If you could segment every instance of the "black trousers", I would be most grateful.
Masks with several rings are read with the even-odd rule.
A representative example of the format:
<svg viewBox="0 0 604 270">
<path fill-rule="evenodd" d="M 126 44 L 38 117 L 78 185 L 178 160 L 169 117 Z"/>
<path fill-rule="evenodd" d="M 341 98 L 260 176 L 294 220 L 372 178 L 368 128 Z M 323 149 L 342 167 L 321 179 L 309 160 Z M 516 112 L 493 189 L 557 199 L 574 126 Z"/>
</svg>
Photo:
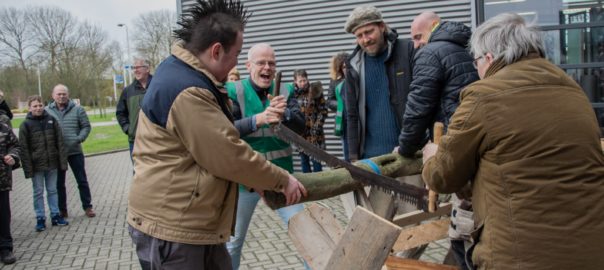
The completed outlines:
<svg viewBox="0 0 604 270">
<path fill-rule="evenodd" d="M 9 195 L 9 191 L 0 191 L 0 249 L 7 249 L 11 251 L 13 250 L 13 241 L 10 228 L 11 218 L 10 202 Z"/>
<path fill-rule="evenodd" d="M 91 200 L 91 194 L 87 177 L 85 169 L 85 159 L 82 153 L 68 156 L 68 160 L 69 166 L 73 172 L 75 178 L 78 186 L 81 203 L 84 210 L 92 207 Z M 57 180 L 57 190 L 58 194 L 59 210 L 63 211 L 67 211 L 67 198 L 65 182 L 66 176 L 66 171 L 59 170 Z"/>
</svg>

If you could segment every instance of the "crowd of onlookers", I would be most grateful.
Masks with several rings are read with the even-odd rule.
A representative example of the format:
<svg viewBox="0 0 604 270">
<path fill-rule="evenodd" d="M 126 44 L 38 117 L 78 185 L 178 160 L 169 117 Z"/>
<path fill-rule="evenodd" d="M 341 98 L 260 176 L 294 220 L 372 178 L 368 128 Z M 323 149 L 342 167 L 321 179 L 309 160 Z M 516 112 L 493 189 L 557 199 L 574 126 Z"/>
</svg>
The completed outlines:
<svg viewBox="0 0 604 270">
<path fill-rule="evenodd" d="M 26 179 L 32 178 L 33 194 L 33 207 L 36 215 L 35 230 L 39 232 L 44 231 L 47 227 L 47 219 L 44 194 L 46 190 L 46 201 L 49 209 L 50 225 L 55 226 L 68 226 L 67 194 L 65 183 L 67 168 L 70 167 L 77 183 L 82 206 L 86 216 L 93 218 L 96 214 L 93 209 L 91 194 L 86 173 L 84 157 L 81 144 L 85 141 L 92 129 L 86 113 L 84 109 L 69 99 L 69 91 L 66 85 L 58 84 L 53 88 L 52 95 L 53 101 L 45 107 L 42 97 L 36 95 L 28 97 L 27 102 L 29 111 L 19 127 L 18 137 L 13 132 L 11 123 L 12 115 L 2 95 L 2 102 L 0 106 L 0 122 L 1 135 L 0 152 L 3 156 L 2 171 L 0 178 L 0 236 L 0 258 L 6 265 L 16 262 L 13 252 L 13 242 L 10 230 L 10 207 L 9 192 L 12 187 L 12 170 L 22 168 Z"/>
</svg>

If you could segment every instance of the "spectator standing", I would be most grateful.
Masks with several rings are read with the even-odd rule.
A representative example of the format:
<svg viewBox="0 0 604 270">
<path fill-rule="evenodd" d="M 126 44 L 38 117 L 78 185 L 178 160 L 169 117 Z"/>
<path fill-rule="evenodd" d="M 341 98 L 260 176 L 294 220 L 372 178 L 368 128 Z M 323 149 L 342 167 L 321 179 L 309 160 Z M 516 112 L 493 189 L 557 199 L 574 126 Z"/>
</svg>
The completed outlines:
<svg viewBox="0 0 604 270">
<path fill-rule="evenodd" d="M 330 110 L 335 112 L 335 123 L 334 134 L 342 138 L 342 143 L 344 159 L 348 161 L 349 159 L 347 142 L 346 137 L 346 121 L 345 98 L 345 86 L 344 88 L 346 69 L 346 61 L 349 56 L 346 52 L 341 52 L 331 58 L 330 65 L 330 83 L 328 93 L 328 98 L 327 105 Z"/>
<path fill-rule="evenodd" d="M 132 156 L 132 150 L 136 134 L 136 131 L 141 102 L 146 92 L 147 87 L 152 79 L 152 75 L 150 73 L 150 66 L 148 61 L 144 59 L 135 59 L 133 68 L 135 77 L 134 81 L 122 91 L 116 110 L 116 117 L 120 126 L 121 126 L 122 130 L 128 137 L 130 153 Z"/>
<path fill-rule="evenodd" d="M 234 67 L 229 73 L 227 82 L 234 82 L 240 80 L 240 74 L 236 67 Z"/>
<path fill-rule="evenodd" d="M 325 148 L 325 140 L 323 130 L 323 125 L 327 114 L 327 110 L 323 93 L 318 93 L 316 99 L 311 91 L 306 70 L 300 69 L 294 71 L 294 81 L 293 85 L 294 89 L 294 95 L 298 101 L 301 110 L 304 115 L 305 121 L 305 130 L 302 136 L 308 141 L 323 149 Z M 300 151 L 301 167 L 303 173 L 316 172 L 322 171 L 322 166 L 320 161 L 318 161 L 304 153 Z M 322 85 L 314 85 L 320 87 L 322 92 Z"/>
<path fill-rule="evenodd" d="M 86 111 L 80 106 L 75 104 L 75 102 L 69 99 L 69 92 L 67 87 L 62 84 L 58 84 L 53 89 L 52 96 L 54 101 L 46 107 L 46 111 L 58 121 L 61 127 L 63 134 L 63 140 L 69 166 L 72 171 L 77 183 L 81 202 L 85 215 L 91 218 L 97 216 L 93 209 L 91 194 L 85 168 L 85 160 L 81 145 L 86 139 L 90 133 L 91 127 Z M 68 216 L 66 187 L 65 186 L 66 170 L 59 170 L 58 174 L 57 185 L 59 204 L 59 208 L 62 217 L 67 218 Z"/>
<path fill-rule="evenodd" d="M 26 178 L 32 178 L 33 190 L 33 203 L 37 221 L 34 229 L 39 232 L 46 230 L 45 218 L 44 189 L 46 189 L 48 206 L 50 211 L 51 223 L 54 226 L 65 226 L 69 224 L 60 214 L 58 203 L 57 184 L 57 176 L 59 170 L 65 170 L 67 167 L 67 158 L 63 143 L 63 136 L 58 121 L 47 113 L 44 109 L 42 98 L 39 96 L 29 96 L 28 101 L 29 111 L 24 122 L 21 125 L 19 129 L 19 138 L 21 149 L 22 166 Z"/>
<path fill-rule="evenodd" d="M 0 260 L 5 264 L 12 264 L 16 262 L 16 258 L 13 252 L 13 239 L 11 233 L 11 214 L 9 193 L 12 189 L 12 170 L 18 168 L 20 161 L 20 146 L 17 138 L 10 127 L 6 124 L 0 123 L 0 154 L 3 158 L 0 162 Z"/>
</svg>

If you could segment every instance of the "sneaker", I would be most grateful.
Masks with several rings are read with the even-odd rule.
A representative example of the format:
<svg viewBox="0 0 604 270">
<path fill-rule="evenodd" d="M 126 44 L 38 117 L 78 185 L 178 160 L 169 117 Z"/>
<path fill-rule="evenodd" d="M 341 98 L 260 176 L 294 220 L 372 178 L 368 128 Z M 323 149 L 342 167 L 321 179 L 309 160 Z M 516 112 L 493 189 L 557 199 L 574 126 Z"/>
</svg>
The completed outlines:
<svg viewBox="0 0 604 270">
<path fill-rule="evenodd" d="M 41 217 L 43 218 L 37 218 L 37 223 L 35 228 L 37 232 L 40 232 L 45 230 L 46 228 L 45 222 L 45 218 Z"/>
<path fill-rule="evenodd" d="M 51 220 L 52 224 L 52 226 L 64 226 L 69 225 L 69 222 L 64 219 L 60 214 L 56 214 L 58 215 L 53 216 Z"/>
<path fill-rule="evenodd" d="M 60 215 L 64 218 L 68 218 L 68 211 L 66 210 L 60 210 Z"/>
<path fill-rule="evenodd" d="M 90 207 L 91 208 L 86 208 L 85 211 L 86 216 L 88 216 L 90 218 L 97 216 L 96 215 L 93 209 Z"/>
<path fill-rule="evenodd" d="M 7 264 L 12 264 L 16 262 L 16 258 L 13 253 L 13 252 L 7 249 L 4 249 L 0 250 L 0 259 L 4 264 L 9 265 Z"/>
</svg>

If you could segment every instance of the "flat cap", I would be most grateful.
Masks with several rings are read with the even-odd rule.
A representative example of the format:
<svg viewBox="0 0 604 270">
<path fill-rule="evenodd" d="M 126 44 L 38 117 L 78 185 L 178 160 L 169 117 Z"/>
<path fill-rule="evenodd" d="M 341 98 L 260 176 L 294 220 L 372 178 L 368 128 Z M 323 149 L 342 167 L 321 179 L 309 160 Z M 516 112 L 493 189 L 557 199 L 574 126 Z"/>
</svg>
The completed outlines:
<svg viewBox="0 0 604 270">
<path fill-rule="evenodd" d="M 382 14 L 378 9 L 373 6 L 367 5 L 362 5 L 364 6 L 359 6 L 354 9 L 349 16 L 346 22 L 345 27 L 345 31 L 348 33 L 352 33 L 360 27 L 368 24 L 373 23 L 383 22 Z"/>
</svg>

